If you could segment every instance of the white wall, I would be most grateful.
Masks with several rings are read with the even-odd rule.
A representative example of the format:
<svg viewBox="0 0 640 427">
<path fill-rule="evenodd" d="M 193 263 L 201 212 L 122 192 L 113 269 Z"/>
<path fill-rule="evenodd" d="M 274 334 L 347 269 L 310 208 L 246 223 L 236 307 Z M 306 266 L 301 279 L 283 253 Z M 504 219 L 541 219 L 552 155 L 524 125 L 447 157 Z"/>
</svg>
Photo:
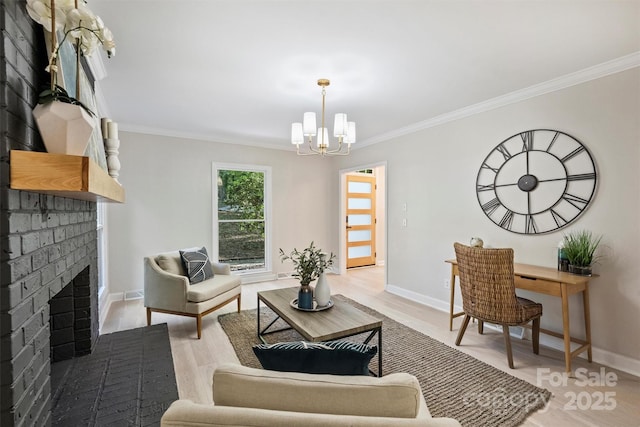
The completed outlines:
<svg viewBox="0 0 640 427">
<path fill-rule="evenodd" d="M 454 257 L 453 241 L 467 242 L 471 236 L 481 236 L 488 246 L 514 248 L 516 261 L 556 267 L 556 247 L 563 231 L 539 236 L 523 236 L 500 229 L 487 218 L 478 205 L 474 189 L 477 171 L 488 152 L 504 139 L 525 129 L 546 128 L 561 130 L 579 139 L 592 153 L 598 166 L 599 186 L 590 208 L 567 229 L 588 229 L 603 236 L 608 255 L 595 270 L 601 277 L 591 280 L 591 310 L 594 356 L 607 364 L 640 371 L 640 335 L 636 334 L 640 319 L 640 265 L 638 258 L 640 239 L 640 72 L 637 68 L 354 151 L 351 156 L 329 159 L 301 158 L 290 152 L 121 132 L 121 181 L 127 190 L 126 204 L 109 206 L 109 276 L 111 293 L 142 288 L 142 259 L 144 255 L 201 244 L 211 247 L 211 161 L 271 165 L 273 169 L 273 253 L 275 271 L 289 271 L 277 259 L 277 248 L 300 247 L 313 240 L 327 251 L 337 252 L 341 221 L 339 209 L 340 170 L 387 161 L 387 251 L 385 258 L 389 285 L 416 299 L 446 308 L 449 295 L 443 284 L 450 274 L 445 259 Z M 543 327 L 561 332 L 562 320 L 559 299 L 531 293 L 528 297 L 544 304 Z M 576 336 L 583 335 L 581 301 L 576 295 L 571 298 L 571 331 Z M 407 227 L 401 227 L 402 217 L 407 217 Z M 402 212 L 402 203 L 407 203 L 407 212 Z"/>
<path fill-rule="evenodd" d="M 387 160 L 387 189 L 388 251 L 386 258 L 389 285 L 404 294 L 444 307 L 450 297 L 444 283 L 451 273 L 445 259 L 454 257 L 453 241 L 468 243 L 471 236 L 481 236 L 490 247 L 514 247 L 516 262 L 556 267 L 556 247 L 564 232 L 574 229 L 588 229 L 603 236 L 607 256 L 594 270 L 601 275 L 591 281 L 590 294 L 593 342 L 602 359 L 611 351 L 639 369 L 640 339 L 637 328 L 640 323 L 640 266 L 638 254 L 640 245 L 640 68 L 620 73 L 435 127 L 358 150 L 348 157 L 337 160 L 336 170 Z M 579 139 L 592 153 L 598 167 L 599 185 L 594 199 L 587 211 L 566 229 L 546 235 L 528 236 L 511 233 L 496 226 L 485 216 L 477 202 L 475 191 L 476 174 L 485 156 L 504 139 L 518 132 L 537 128 L 549 128 L 563 131 Z M 560 299 L 531 293 L 528 297 L 544 304 L 543 327 L 558 331 L 562 330 Z M 571 299 L 571 331 L 581 338 L 584 332 L 580 297 L 574 295 Z M 407 204 L 408 227 L 401 227 L 403 202 Z"/>
<path fill-rule="evenodd" d="M 288 251 L 295 247 L 304 248 L 314 239 L 317 246 L 329 251 L 337 249 L 337 237 L 331 237 L 326 219 L 327 208 L 335 194 L 329 190 L 330 172 L 325 159 L 297 157 L 294 153 L 284 151 L 159 136 L 121 132 L 120 158 L 122 166 L 119 179 L 126 189 L 126 202 L 122 204 L 110 204 L 108 208 L 109 256 L 109 272 L 110 292 L 115 294 L 143 288 L 143 257 L 161 252 L 202 245 L 206 246 L 211 254 L 214 243 L 212 235 L 212 162 L 236 163 L 271 166 L 273 187 L 272 202 L 272 243 L 271 252 L 274 272 L 291 271 L 291 264 L 281 264 L 278 255 L 278 247 Z"/>
</svg>

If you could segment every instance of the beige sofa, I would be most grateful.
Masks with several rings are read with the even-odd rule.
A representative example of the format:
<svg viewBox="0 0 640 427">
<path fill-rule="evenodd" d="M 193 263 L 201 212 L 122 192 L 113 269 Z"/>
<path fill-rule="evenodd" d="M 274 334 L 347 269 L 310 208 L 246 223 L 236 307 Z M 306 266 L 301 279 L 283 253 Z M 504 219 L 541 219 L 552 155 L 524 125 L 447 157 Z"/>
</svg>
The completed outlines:
<svg viewBox="0 0 640 427">
<path fill-rule="evenodd" d="M 179 400 L 173 403 L 162 417 L 161 427 L 246 426 L 303 426 L 308 427 L 323 426 L 426 426 L 461 427 L 457 421 L 449 418 L 432 418 L 426 405 L 419 383 L 414 376 L 404 373 L 396 373 L 382 377 L 322 375 L 272 371 L 250 368 L 239 365 L 226 364 L 217 368 L 213 376 L 213 404 L 197 404 L 187 400 Z"/>
<path fill-rule="evenodd" d="M 151 312 L 159 312 L 187 316 L 196 318 L 197 334 L 198 339 L 201 339 L 202 323 L 202 317 L 237 299 L 238 313 L 241 308 L 241 281 L 239 277 L 232 275 L 228 264 L 218 263 L 212 263 L 214 277 L 192 285 L 184 269 L 179 251 L 173 251 L 144 258 L 144 305 L 147 310 L 147 325 L 151 325 Z"/>
</svg>

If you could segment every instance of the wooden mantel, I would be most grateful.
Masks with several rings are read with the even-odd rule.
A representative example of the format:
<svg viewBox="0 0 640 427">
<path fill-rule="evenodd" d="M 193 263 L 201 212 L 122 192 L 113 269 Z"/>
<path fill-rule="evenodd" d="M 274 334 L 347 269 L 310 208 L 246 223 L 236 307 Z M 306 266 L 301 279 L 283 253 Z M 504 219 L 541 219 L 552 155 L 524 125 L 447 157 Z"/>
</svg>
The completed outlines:
<svg viewBox="0 0 640 427">
<path fill-rule="evenodd" d="M 88 157 L 17 150 L 10 150 L 10 188 L 20 190 L 37 192 L 84 200 L 114 202 L 122 203 L 125 199 L 125 192 L 123 187 L 112 178 L 96 163 Z"/>
</svg>

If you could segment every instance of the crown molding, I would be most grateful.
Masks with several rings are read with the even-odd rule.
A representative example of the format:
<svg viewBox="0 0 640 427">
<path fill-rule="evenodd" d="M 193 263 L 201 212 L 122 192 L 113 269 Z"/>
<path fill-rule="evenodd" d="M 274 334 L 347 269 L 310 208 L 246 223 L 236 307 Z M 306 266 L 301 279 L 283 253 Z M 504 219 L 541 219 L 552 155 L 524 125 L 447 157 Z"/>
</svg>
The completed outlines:
<svg viewBox="0 0 640 427">
<path fill-rule="evenodd" d="M 548 93 L 556 91 L 640 66 L 640 50 L 631 54 L 572 73 L 538 84 L 456 110 L 357 142 L 352 146 L 351 151 L 389 140 L 491 110 L 519 102 Z M 180 138 L 247 146 L 285 151 L 295 151 L 290 147 L 279 144 L 275 141 L 270 143 L 263 140 L 258 142 L 245 139 L 219 135 L 193 133 L 134 125 L 120 122 L 119 127 L 123 131 L 160 136 Z M 103 110 L 108 110 L 105 105 Z"/>
<path fill-rule="evenodd" d="M 226 137 L 218 135 L 194 133 L 142 126 L 119 122 L 118 124 L 121 131 L 150 135 L 195 140 L 199 141 L 248 146 L 259 148 L 279 150 L 282 151 L 292 151 L 291 148 L 275 143 L 266 143 L 262 141 L 258 142 L 245 139 L 230 137 Z"/>
<path fill-rule="evenodd" d="M 572 73 L 538 84 L 456 110 L 373 137 L 357 143 L 358 148 L 378 143 L 457 120 L 545 94 L 583 83 L 640 66 L 640 50 L 631 54 Z"/>
</svg>

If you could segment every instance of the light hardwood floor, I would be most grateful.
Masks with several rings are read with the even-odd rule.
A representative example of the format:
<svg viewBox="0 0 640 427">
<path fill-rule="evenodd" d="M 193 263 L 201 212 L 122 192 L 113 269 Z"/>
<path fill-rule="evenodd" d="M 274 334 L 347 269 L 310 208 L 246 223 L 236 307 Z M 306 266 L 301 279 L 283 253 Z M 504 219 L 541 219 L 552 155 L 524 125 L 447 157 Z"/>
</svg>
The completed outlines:
<svg viewBox="0 0 640 427">
<path fill-rule="evenodd" d="M 525 421 L 524 426 L 640 426 L 640 378 L 596 363 L 589 363 L 583 359 L 574 359 L 572 369 L 586 368 L 585 374 L 579 378 L 575 376 L 563 379 L 564 355 L 559 351 L 541 346 L 539 355 L 532 354 L 531 341 L 512 339 L 515 369 L 508 369 L 502 333 L 485 328 L 485 335 L 479 335 L 476 328 L 470 324 L 460 346 L 455 348 L 523 380 L 550 390 L 554 395 L 548 407 L 533 414 Z M 154 313 L 152 323 L 168 323 L 179 394 L 180 398 L 205 403 L 212 401 L 211 385 L 213 371 L 220 363 L 239 363 L 236 356 L 214 313 L 203 318 L 203 333 L 201 341 L 197 339 L 195 320 L 190 318 Z M 412 328 L 454 347 L 461 318 L 454 320 L 454 331 L 448 331 L 448 314 L 388 293 L 384 291 L 383 267 L 350 270 L 347 275 L 327 275 L 333 294 L 342 294 L 374 309 Z M 145 326 L 146 318 L 142 299 L 113 302 L 100 331 L 105 333 Z M 298 285 L 294 279 L 288 279 L 244 285 L 242 293 L 242 309 L 256 308 L 256 293 L 265 290 Z M 593 383 L 598 379 L 605 379 L 602 373 L 609 376 L 609 386 Z M 229 304 L 217 313 L 234 312 L 236 304 Z M 498 393 L 496 399 L 505 398 Z M 591 379 L 587 385 L 584 377 Z"/>
</svg>

